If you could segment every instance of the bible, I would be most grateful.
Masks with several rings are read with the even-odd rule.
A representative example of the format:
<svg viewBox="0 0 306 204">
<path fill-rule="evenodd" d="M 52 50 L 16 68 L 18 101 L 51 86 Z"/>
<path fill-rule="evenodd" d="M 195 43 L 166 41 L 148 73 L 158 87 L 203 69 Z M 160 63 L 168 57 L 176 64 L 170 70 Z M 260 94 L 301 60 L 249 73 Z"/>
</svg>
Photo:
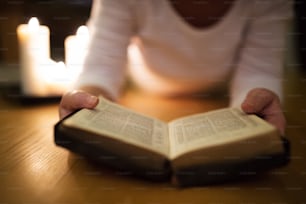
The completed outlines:
<svg viewBox="0 0 306 204">
<path fill-rule="evenodd" d="M 174 179 L 178 185 L 184 186 L 209 184 L 227 181 L 235 178 L 253 175 L 259 172 L 282 166 L 288 163 L 289 153 L 289 141 L 280 135 L 277 129 L 256 115 L 247 115 L 237 108 L 226 108 L 182 117 L 167 123 L 163 121 L 136 112 L 100 97 L 99 103 L 95 109 L 82 109 L 71 114 L 57 123 L 54 128 L 54 138 L 57 145 L 96 161 L 115 169 L 121 171 L 155 180 Z"/>
</svg>

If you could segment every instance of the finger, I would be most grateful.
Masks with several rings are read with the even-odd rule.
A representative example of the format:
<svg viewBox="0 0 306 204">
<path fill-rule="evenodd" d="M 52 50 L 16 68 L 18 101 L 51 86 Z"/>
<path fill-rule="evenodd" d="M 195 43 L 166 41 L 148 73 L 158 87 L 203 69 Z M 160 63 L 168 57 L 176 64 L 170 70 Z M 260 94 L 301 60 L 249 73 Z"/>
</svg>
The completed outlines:
<svg viewBox="0 0 306 204">
<path fill-rule="evenodd" d="M 282 135 L 284 135 L 286 123 L 286 120 L 284 115 L 282 111 L 281 105 L 278 96 L 271 91 L 262 88 L 258 88 L 251 91 L 250 91 L 246 97 L 245 101 L 243 102 L 241 107 L 243 111 L 249 114 L 255 114 L 261 117 L 273 125 L 277 128 L 278 128 Z"/>
<path fill-rule="evenodd" d="M 272 92 L 266 89 L 262 88 L 257 88 L 252 90 L 247 94 L 246 98 L 242 104 L 241 108 L 247 113 L 260 113 L 267 107 L 274 103 L 274 105 L 280 104 L 277 96 Z"/>
<path fill-rule="evenodd" d="M 94 108 L 98 103 L 98 97 L 97 97 L 86 92 L 78 91 L 73 91 L 75 92 L 70 92 L 64 95 L 60 103 L 60 118 L 62 118 L 74 111 L 81 108 Z"/>
</svg>

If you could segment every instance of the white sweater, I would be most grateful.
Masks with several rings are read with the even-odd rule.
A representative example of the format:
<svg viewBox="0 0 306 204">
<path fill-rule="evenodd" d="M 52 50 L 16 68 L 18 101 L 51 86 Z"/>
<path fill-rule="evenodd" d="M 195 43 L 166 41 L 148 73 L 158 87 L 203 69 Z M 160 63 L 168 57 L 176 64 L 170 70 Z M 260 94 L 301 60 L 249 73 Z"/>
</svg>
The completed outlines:
<svg viewBox="0 0 306 204">
<path fill-rule="evenodd" d="M 100 87 L 107 91 L 113 98 L 117 98 L 128 73 L 127 67 L 131 67 L 129 72 L 136 84 L 147 90 L 163 94 L 178 94 L 199 91 L 208 91 L 226 83 L 230 86 L 231 106 L 240 106 L 248 91 L 257 87 L 263 87 L 272 90 L 282 98 L 282 80 L 283 58 L 286 24 L 292 15 L 291 3 L 287 0 L 271 0 L 267 1 L 245 0 L 236 0 L 233 6 L 219 22 L 207 28 L 202 29 L 194 28 L 183 20 L 175 11 L 168 0 L 95 0 L 89 22 L 91 38 L 88 54 L 85 61 L 83 71 L 76 83 L 76 88 L 86 85 L 91 85 Z M 126 66 L 128 61 L 130 66 Z"/>
</svg>

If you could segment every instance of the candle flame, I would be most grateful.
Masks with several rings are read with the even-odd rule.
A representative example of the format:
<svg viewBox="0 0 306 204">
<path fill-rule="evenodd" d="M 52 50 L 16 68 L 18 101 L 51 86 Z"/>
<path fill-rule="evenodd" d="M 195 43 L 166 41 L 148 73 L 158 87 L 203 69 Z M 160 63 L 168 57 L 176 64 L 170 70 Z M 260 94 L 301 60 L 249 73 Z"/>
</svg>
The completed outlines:
<svg viewBox="0 0 306 204">
<path fill-rule="evenodd" d="M 39 23 L 38 19 L 36 17 L 32 17 L 29 21 L 28 23 L 29 27 L 29 29 L 33 30 L 37 30 L 38 29 L 40 24 Z"/>
<path fill-rule="evenodd" d="M 89 36 L 89 32 L 87 26 L 83 26 L 85 25 L 81 26 L 77 29 L 76 35 L 78 36 L 87 37 Z"/>
</svg>

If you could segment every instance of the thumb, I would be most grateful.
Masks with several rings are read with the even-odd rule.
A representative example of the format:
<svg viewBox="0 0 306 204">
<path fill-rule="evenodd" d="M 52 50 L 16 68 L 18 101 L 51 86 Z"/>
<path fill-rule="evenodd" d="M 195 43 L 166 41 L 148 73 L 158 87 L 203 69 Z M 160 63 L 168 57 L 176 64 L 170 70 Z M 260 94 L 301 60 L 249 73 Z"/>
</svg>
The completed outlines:
<svg viewBox="0 0 306 204">
<path fill-rule="evenodd" d="M 282 110 L 279 98 L 276 94 L 271 91 L 267 89 L 261 88 L 258 88 L 251 90 L 247 95 L 241 106 L 242 109 L 245 113 L 250 114 L 255 114 L 262 118 L 273 125 L 277 128 L 278 128 L 281 134 L 284 135 L 286 123 L 286 120 Z"/>
<path fill-rule="evenodd" d="M 250 113 L 261 114 L 266 108 L 267 107 L 273 104 L 278 105 L 279 103 L 278 97 L 271 91 L 263 88 L 257 88 L 252 90 L 247 94 L 247 95 L 241 106 L 242 110 L 246 112 L 246 113 Z"/>
<path fill-rule="evenodd" d="M 74 111 L 81 108 L 94 108 L 98 103 L 98 97 L 97 97 L 86 92 L 80 91 L 73 91 L 65 94 L 62 98 L 60 104 L 60 109 L 59 114 L 60 112 L 60 118 L 62 118 Z"/>
</svg>

